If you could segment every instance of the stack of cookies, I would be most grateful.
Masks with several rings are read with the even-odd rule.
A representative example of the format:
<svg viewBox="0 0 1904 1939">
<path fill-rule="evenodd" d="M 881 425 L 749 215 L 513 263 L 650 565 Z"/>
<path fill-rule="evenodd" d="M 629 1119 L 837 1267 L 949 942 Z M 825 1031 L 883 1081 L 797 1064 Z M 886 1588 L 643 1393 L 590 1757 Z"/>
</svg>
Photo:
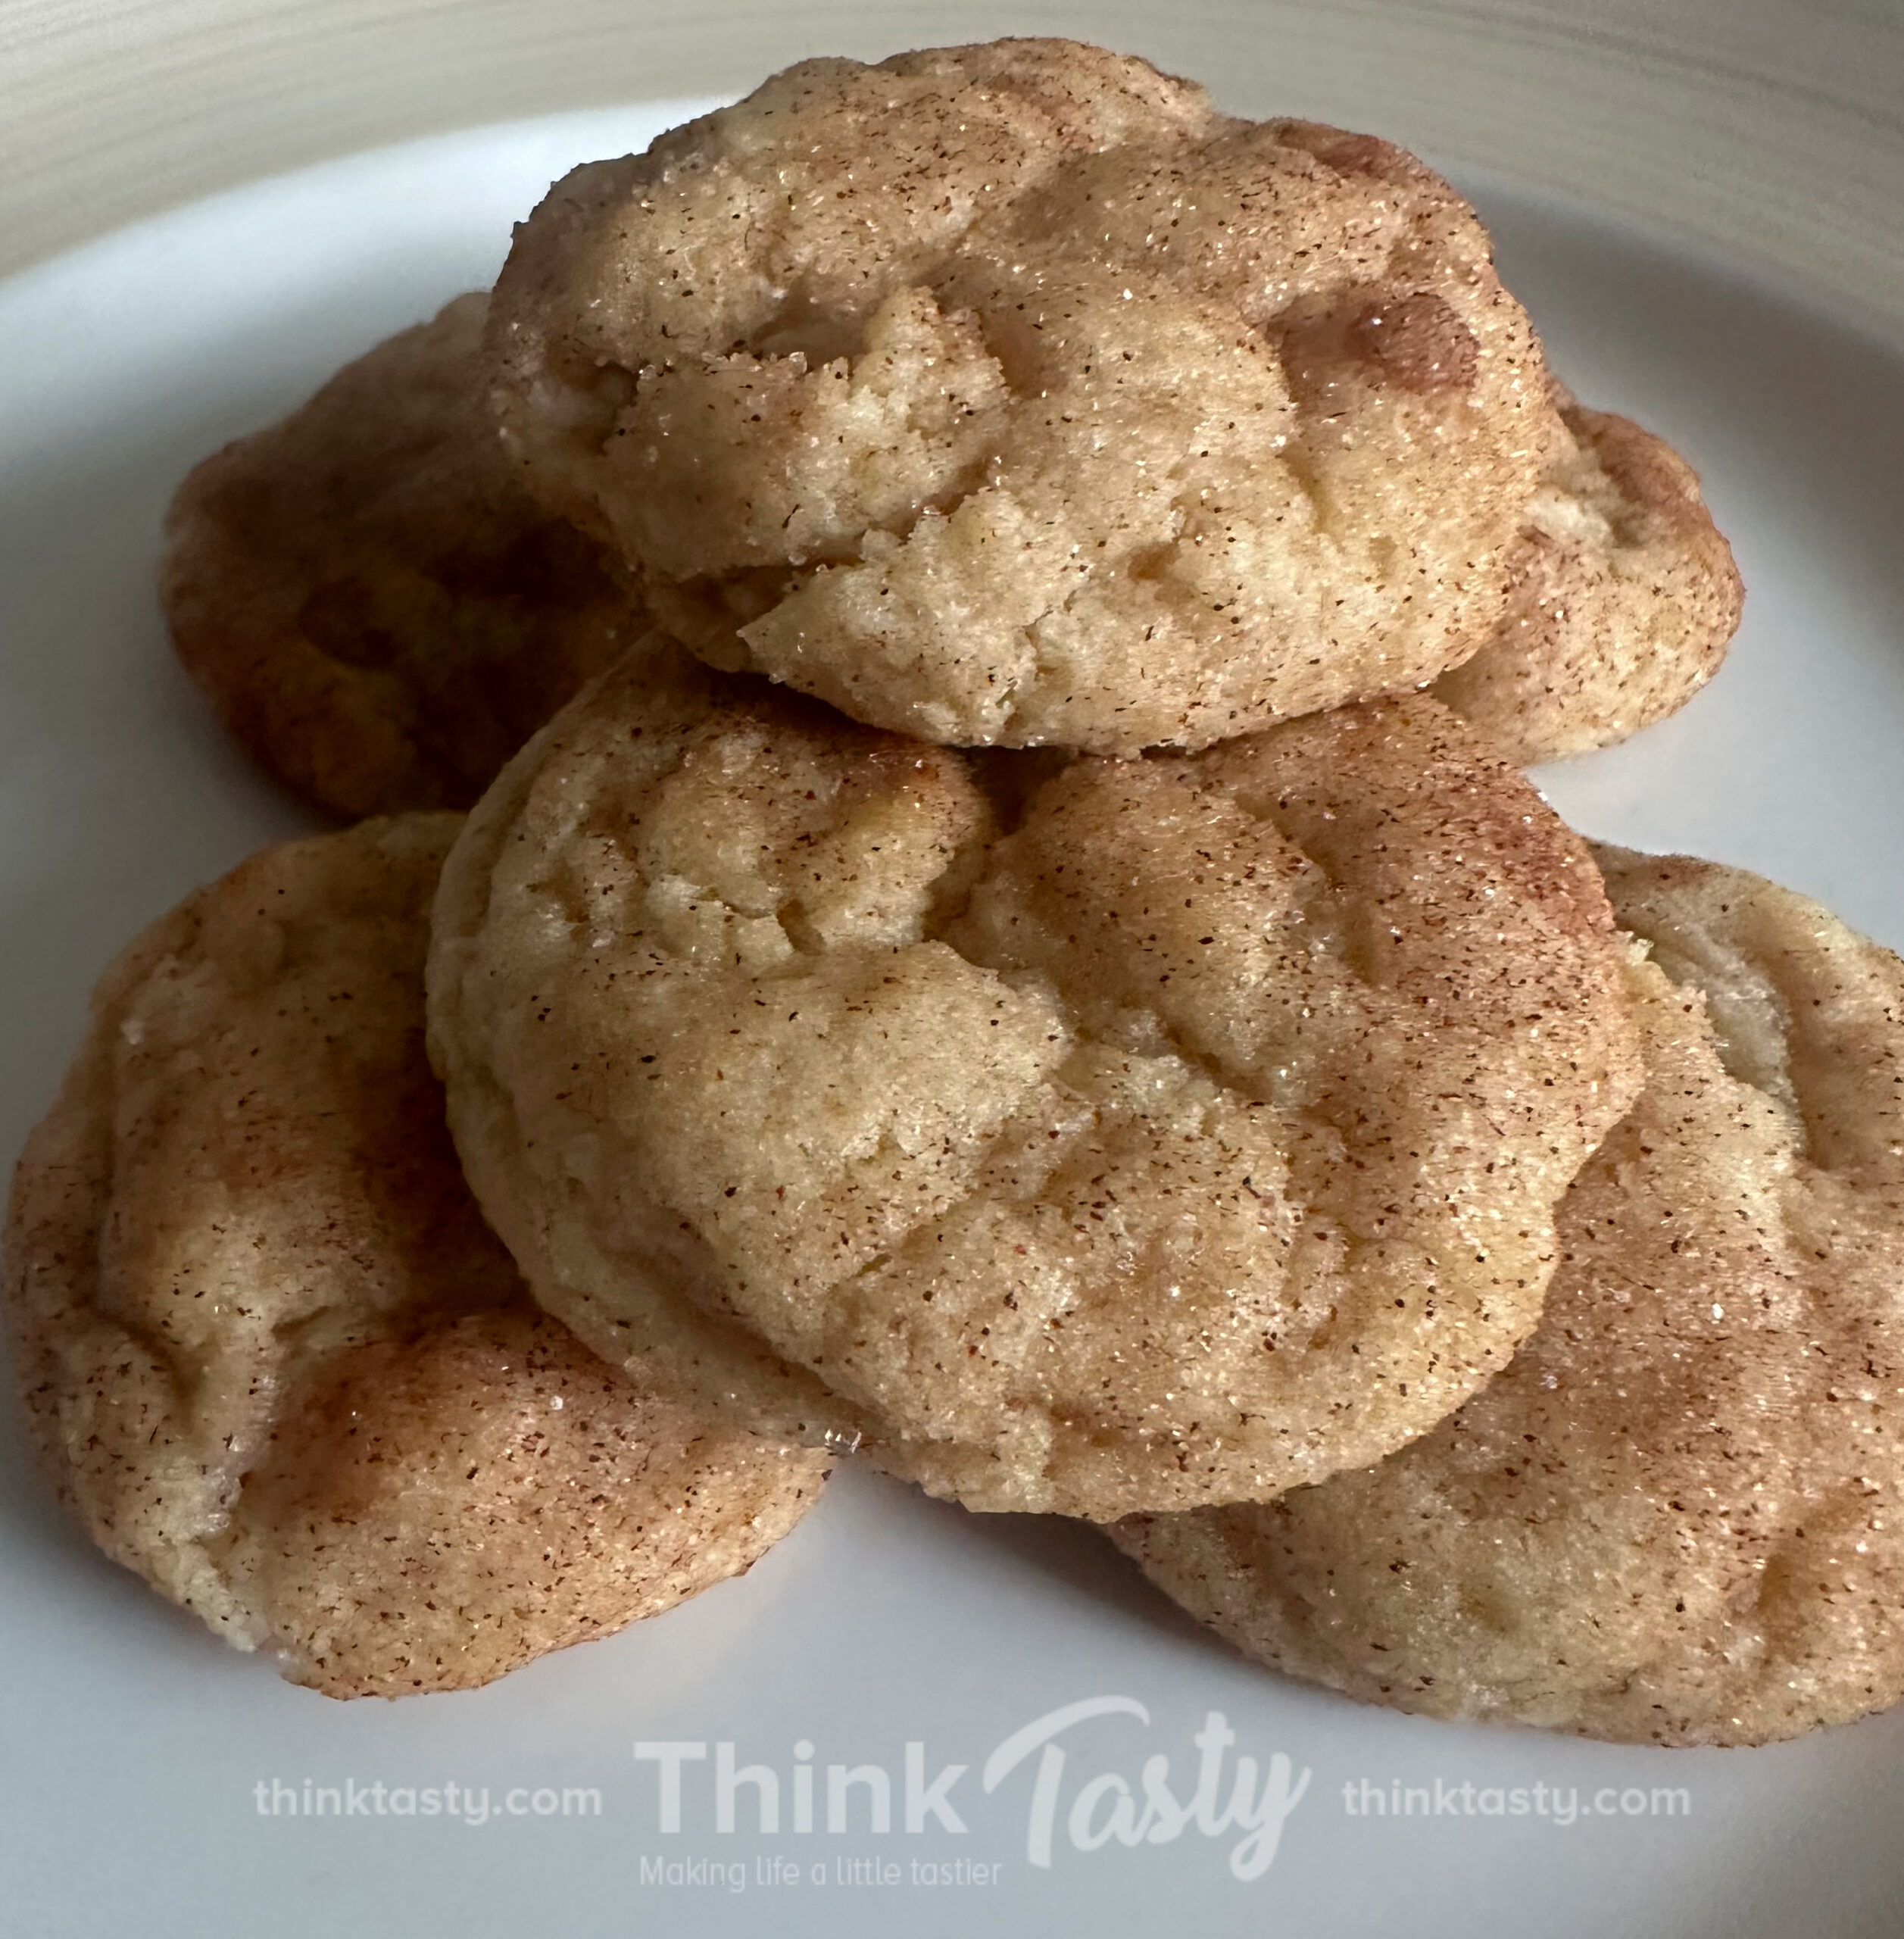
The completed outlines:
<svg viewBox="0 0 1904 1939">
<path fill-rule="evenodd" d="M 1378 1702 L 1668 1742 L 1762 1741 L 1904 1695 L 1904 964 L 1806 902 L 1732 870 L 1591 848 L 1547 808 L 1520 767 L 1618 741 L 1679 706 L 1716 670 L 1740 614 L 1740 582 L 1686 464 L 1637 425 L 1579 407 L 1552 376 L 1472 209 L 1412 157 L 1371 136 L 1219 114 L 1200 88 L 1080 44 L 1013 40 L 859 63 L 810 61 L 633 157 L 576 170 L 521 226 L 500 282 L 351 365 L 290 419 L 201 465 L 174 505 L 163 590 L 179 653 L 233 732 L 291 787 L 358 826 L 258 856 L 142 937 L 101 985 L 92 1036 L 17 1180 L 8 1267 L 29 1403 L 49 1471 L 101 1545 L 226 1634 L 335 1694 L 457 1686 L 660 1607 L 748 1566 L 849 1454 L 975 1510 L 1054 1512 L 1100 1522 L 1169 1592 L 1264 1662 Z"/>
</svg>

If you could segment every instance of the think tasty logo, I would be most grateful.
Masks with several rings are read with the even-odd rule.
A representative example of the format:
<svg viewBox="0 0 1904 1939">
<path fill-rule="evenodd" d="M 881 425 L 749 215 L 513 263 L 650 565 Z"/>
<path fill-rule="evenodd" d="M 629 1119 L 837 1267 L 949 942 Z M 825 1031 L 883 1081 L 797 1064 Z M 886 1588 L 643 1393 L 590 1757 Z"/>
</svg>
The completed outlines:
<svg viewBox="0 0 1904 1939">
<path fill-rule="evenodd" d="M 1050 1868 L 1061 1841 L 1075 1853 L 1172 1843 L 1190 1831 L 1213 1840 L 1229 1838 L 1228 1869 L 1239 1881 L 1259 1878 L 1275 1861 L 1284 1824 L 1307 1792 L 1312 1773 L 1278 1750 L 1261 1764 L 1250 1754 L 1231 1755 L 1238 1740 L 1222 1713 L 1212 1710 L 1192 1737 L 1181 1777 L 1169 1750 L 1152 1750 L 1135 1769 L 1086 1766 L 1077 1745 L 1079 1728 L 1100 1719 L 1126 1719 L 1148 1729 L 1150 1713 L 1135 1698 L 1110 1695 L 1087 1698 L 1048 1712 L 1004 1737 L 985 1758 L 977 1785 L 983 1797 L 1020 1795 L 1025 1810 L 1025 1856 L 1033 1866 Z M 793 1745 L 793 1763 L 785 1771 L 763 1762 L 739 1765 L 734 1742 L 713 1744 L 711 1773 L 688 1772 L 710 1762 L 710 1745 L 704 1741 L 638 1741 L 635 1760 L 657 1766 L 657 1829 L 665 1835 L 680 1833 L 690 1792 L 710 1803 L 715 1834 L 733 1836 L 742 1825 L 763 1837 L 809 1834 L 891 1833 L 896 1794 L 905 1834 L 968 1832 L 958 1795 L 972 1768 L 963 1763 L 944 1765 L 930 1775 L 923 1741 L 905 1744 L 898 1785 L 885 1764 L 815 1766 L 813 1743 L 803 1738 Z"/>
</svg>

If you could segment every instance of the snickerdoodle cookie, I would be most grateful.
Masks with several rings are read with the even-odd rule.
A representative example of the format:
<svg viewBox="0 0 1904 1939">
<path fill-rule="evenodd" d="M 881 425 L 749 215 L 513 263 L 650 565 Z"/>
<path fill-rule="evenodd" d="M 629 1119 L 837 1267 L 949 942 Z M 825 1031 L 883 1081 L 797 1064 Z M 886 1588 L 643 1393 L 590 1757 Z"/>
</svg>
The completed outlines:
<svg viewBox="0 0 1904 1939">
<path fill-rule="evenodd" d="M 1270 1496 L 1388 1450 L 1435 1423 L 1497 1369 L 1535 1322 L 1554 1260 L 1551 1210 L 1639 1082 L 1616 932 L 1587 850 L 1455 716 L 1425 696 L 1334 710 L 1189 756 L 1132 761 L 944 749 L 865 729 L 760 682 L 706 673 L 658 643 L 580 698 L 526 749 L 475 813 L 445 870 L 429 966 L 431 1037 L 470 1182 L 543 1301 L 607 1357 L 671 1366 L 686 1389 L 797 1431 L 857 1432 L 882 1465 L 975 1507 L 1086 1515 Z"/>
<path fill-rule="evenodd" d="M 1750 1744 L 1852 1719 L 1904 1697 L 1904 963 L 1808 901 L 1734 868 L 1600 851 L 1615 912 L 1652 949 L 1634 975 L 1650 1075 L 1642 1098 L 1584 1170 L 1560 1211 L 1564 1258 L 1538 1329 L 1503 1375 L 1429 1436 L 1376 1466 L 1262 1507 L 1136 1520 L 1117 1535 L 1171 1594 L 1263 1661 L 1369 1700 L 1437 1715 L 1512 1719 L 1634 1742 Z"/>
<path fill-rule="evenodd" d="M 345 368 L 290 417 L 206 459 L 182 486 L 170 513 L 161 591 L 176 651 L 227 727 L 264 767 L 309 801 L 345 817 L 410 809 L 468 807 L 521 742 L 648 623 L 598 547 L 544 511 L 520 489 L 484 403 L 478 358 L 486 297 L 460 297 L 431 322 L 393 337 Z"/>
<path fill-rule="evenodd" d="M 18 1168 L 7 1238 L 8 1291 L 21 1379 L 43 1465 L 95 1542 L 239 1647 L 276 1651 L 290 1677 L 333 1695 L 395 1694 L 479 1685 L 543 1652 L 612 1631 L 743 1569 L 800 1517 L 821 1485 L 820 1457 L 715 1424 L 600 1360 L 535 1307 L 463 1184 L 423 1047 L 423 966 L 429 903 L 456 818 L 417 815 L 267 850 L 151 926 L 101 980 L 87 1042 Z"/>
<path fill-rule="evenodd" d="M 739 103 L 664 134 L 643 155 L 584 166 L 559 183 L 519 233 L 492 304 L 488 339 L 499 407 L 526 485 L 639 567 L 659 620 L 718 665 L 760 670 L 870 723 L 950 745 L 1055 745 L 1106 752 L 1208 744 L 1285 717 L 1427 682 L 1475 649 L 1497 627 L 1522 516 L 1561 432 L 1528 320 L 1496 276 L 1482 225 L 1446 182 L 1391 144 L 1302 121 L 1245 121 L 1216 112 L 1200 87 L 1078 42 L 1032 39 L 791 67 Z"/>
<path fill-rule="evenodd" d="M 1628 418 L 1583 408 L 1563 395 L 1560 411 L 1567 432 L 1530 504 L 1512 564 L 1507 610 L 1487 645 L 1435 683 L 1435 694 L 1484 730 L 1504 754 L 1525 763 L 1555 759 L 1619 742 L 1681 707 L 1717 671 L 1740 618 L 1743 589 L 1728 545 L 1707 513 L 1693 470 L 1667 443 Z"/>
</svg>

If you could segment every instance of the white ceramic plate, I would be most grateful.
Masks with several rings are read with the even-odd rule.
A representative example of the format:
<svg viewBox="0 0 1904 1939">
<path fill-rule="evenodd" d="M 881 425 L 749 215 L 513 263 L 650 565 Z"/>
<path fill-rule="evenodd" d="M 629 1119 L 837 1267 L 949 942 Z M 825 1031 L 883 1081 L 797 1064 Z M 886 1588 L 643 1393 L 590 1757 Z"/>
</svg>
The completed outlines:
<svg viewBox="0 0 1904 1939">
<path fill-rule="evenodd" d="M 865 1474 L 844 1472 L 815 1516 L 748 1577 L 618 1638 L 544 1661 L 485 1691 L 390 1705 L 328 1703 L 236 1655 L 98 1557 L 58 1519 L 28 1473 L 9 1415 L 0 1478 L 1 1925 L 7 1932 L 211 1939 L 270 1934 L 1197 1933 L 1887 1935 L 1904 1901 L 1904 1713 L 1764 1752 L 1659 1753 L 1367 1711 L 1251 1669 L 1176 1613 L 1087 1529 L 962 1515 Z M 86 986 L 116 947 L 187 889 L 301 822 L 221 741 L 167 654 L 150 585 L 164 503 L 191 461 L 287 407 L 341 361 L 497 269 L 510 222 L 574 159 L 629 148 L 685 110 L 679 102 L 439 137 L 225 194 L 0 284 L 0 1153 L 16 1149 L 77 1038 Z M 1543 776 L 1560 809 L 1590 833 L 1739 861 L 1815 895 L 1893 946 L 1904 945 L 1904 357 L 1743 270 L 1497 179 L 1467 176 L 1560 369 L 1584 395 L 1657 426 L 1698 462 L 1751 588 L 1747 620 L 1725 676 L 1682 716 L 1626 747 Z M 1272 1863 L 1241 1828 L 1082 1850 L 1069 1830 L 1080 1789 L 1161 1754 L 1188 1794 L 1211 1712 L 1226 1719 L 1222 1802 L 1241 1755 L 1294 1791 Z M 720 1743 L 777 1774 L 785 1829 L 760 1833 L 751 1788 L 723 1833 L 713 1795 Z M 826 1766 L 876 1766 L 892 1787 L 892 1829 L 867 1830 L 869 1781 L 851 1788 L 848 1831 L 826 1831 Z M 1072 1704 L 1121 1700 L 1072 1722 L 985 1788 L 985 1766 L 1013 1736 Z M 637 1742 L 685 1744 L 680 1830 L 661 1828 L 661 1763 L 637 1758 Z M 950 1813 L 906 1825 L 908 1744 L 929 1784 L 950 1765 Z M 800 1763 L 818 1768 L 819 1830 L 791 1829 Z M 1048 1855 L 1038 1839 L 1040 1760 L 1057 1786 Z M 344 1815 L 305 1816 L 306 1786 L 336 1793 Z M 1406 1789 L 1426 1800 L 1406 1816 L 1374 1813 Z"/>
</svg>

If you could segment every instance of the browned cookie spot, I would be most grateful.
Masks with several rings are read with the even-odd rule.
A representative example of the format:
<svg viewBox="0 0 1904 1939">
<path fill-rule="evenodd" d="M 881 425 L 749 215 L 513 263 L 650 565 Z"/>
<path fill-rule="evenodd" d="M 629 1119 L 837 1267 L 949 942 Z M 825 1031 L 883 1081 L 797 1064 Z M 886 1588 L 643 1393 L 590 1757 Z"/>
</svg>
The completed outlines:
<svg viewBox="0 0 1904 1939">
<path fill-rule="evenodd" d="M 1444 390 L 1466 390 L 1473 386 L 1481 349 L 1473 332 L 1443 298 L 1431 292 L 1409 292 L 1366 308 L 1350 323 L 1346 336 L 1351 348 L 1404 389 L 1423 395 Z"/>
</svg>

